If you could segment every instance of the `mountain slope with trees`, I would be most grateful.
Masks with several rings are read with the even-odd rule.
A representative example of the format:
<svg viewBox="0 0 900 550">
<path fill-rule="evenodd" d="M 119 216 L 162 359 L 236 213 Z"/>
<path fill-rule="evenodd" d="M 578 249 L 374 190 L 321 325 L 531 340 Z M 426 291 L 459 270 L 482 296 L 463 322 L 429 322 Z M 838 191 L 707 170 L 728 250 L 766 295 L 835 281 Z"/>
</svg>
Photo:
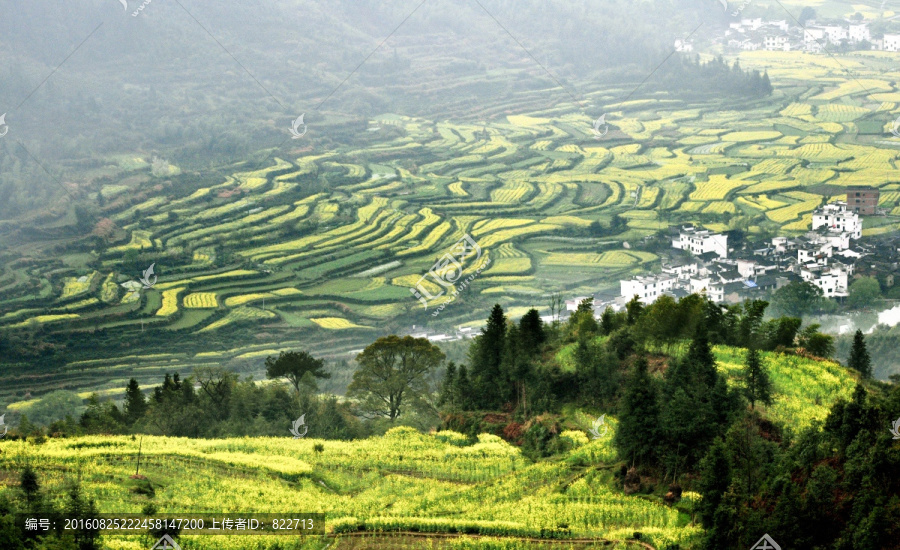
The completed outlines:
<svg viewBox="0 0 900 550">
<path fill-rule="evenodd" d="M 684 517 L 685 523 L 646 535 L 646 540 L 676 548 L 747 549 L 765 532 L 788 547 L 872 550 L 896 547 L 900 512 L 900 487 L 893 474 L 900 468 L 900 446 L 891 436 L 892 419 L 900 410 L 900 388 L 871 379 L 865 337 L 859 333 L 849 368 L 809 351 L 834 349 L 826 336 L 792 318 L 765 319 L 766 301 L 723 307 L 697 295 L 677 300 L 664 297 L 647 306 L 634 299 L 622 312 L 605 311 L 597 321 L 587 300 L 563 323 L 544 324 L 535 309 L 513 322 L 499 305 L 494 307 L 481 334 L 472 341 L 464 364 L 445 363 L 445 354 L 426 339 L 394 336 L 378 339 L 357 356 L 358 369 L 345 399 L 317 396 L 316 381 L 330 375 L 310 353 L 293 352 L 267 358 L 269 384 L 243 380 L 224 369 L 201 368 L 186 378 L 169 374 L 146 398 L 134 380 L 128 384 L 123 406 L 94 395 L 82 416 L 58 421 L 44 429 L 25 420 L 8 438 L 40 445 L 48 439 L 86 435 L 147 434 L 201 438 L 268 435 L 286 437 L 285 428 L 301 417 L 315 442 L 307 459 L 318 465 L 302 475 L 332 479 L 318 456 L 328 445 L 341 444 L 347 453 L 397 433 L 398 425 L 442 430 L 432 437 L 466 448 L 494 437 L 513 462 L 501 467 L 483 454 L 490 472 L 529 479 L 531 468 L 554 470 L 546 482 L 553 496 L 590 480 L 590 494 L 617 494 L 623 510 L 642 500 Z M 558 526 L 544 536 L 565 537 L 597 532 L 584 525 L 568 532 L 572 510 L 563 508 L 532 518 Z M 376 459 L 416 473 L 414 479 L 432 476 L 429 460 L 410 450 Z M 397 526 L 443 532 L 450 527 L 426 514 L 397 521 Z M 355 530 L 379 529 L 371 519 L 355 519 Z M 69 499 L 87 506 L 90 490 Z M 6 510 L 28 505 L 16 496 Z M 253 443 L 244 444 L 224 446 L 236 453 Z M 614 507 L 594 510 L 603 519 Z M 216 445 L 216 439 L 196 439 L 202 445 Z M 532 494 L 518 497 L 545 500 L 549 497 Z M 519 473 L 516 461 L 532 464 Z M 441 511 L 456 506 L 445 501 Z M 443 467 L 455 472 L 452 460 Z M 610 475 L 594 479 L 601 470 Z"/>
</svg>

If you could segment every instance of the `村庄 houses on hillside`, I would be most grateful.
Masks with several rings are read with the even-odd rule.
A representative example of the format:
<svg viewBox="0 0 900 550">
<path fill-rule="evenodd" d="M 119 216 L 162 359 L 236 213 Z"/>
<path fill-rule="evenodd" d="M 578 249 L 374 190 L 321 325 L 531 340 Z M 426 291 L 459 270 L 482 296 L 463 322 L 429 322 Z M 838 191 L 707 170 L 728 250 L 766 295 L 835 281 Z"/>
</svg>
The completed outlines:
<svg viewBox="0 0 900 550">
<path fill-rule="evenodd" d="M 681 227 L 672 240 L 672 248 L 686 252 L 663 261 L 660 273 L 634 277 L 620 282 L 621 293 L 616 302 L 620 307 L 636 296 L 644 303 L 650 303 L 663 294 L 678 297 L 692 293 L 704 293 L 716 303 L 737 303 L 747 299 L 764 298 L 767 293 L 793 281 L 807 281 L 819 287 L 825 297 L 840 298 L 848 295 L 850 278 L 854 275 L 857 261 L 869 252 L 855 243 L 862 235 L 862 222 L 858 213 L 845 202 L 834 202 L 815 210 L 812 216 L 812 231 L 797 237 L 774 237 L 766 247 L 729 249 L 726 235 L 688 227 Z M 848 197 L 856 199 L 848 188 Z M 869 194 L 867 205 L 872 200 Z"/>
</svg>

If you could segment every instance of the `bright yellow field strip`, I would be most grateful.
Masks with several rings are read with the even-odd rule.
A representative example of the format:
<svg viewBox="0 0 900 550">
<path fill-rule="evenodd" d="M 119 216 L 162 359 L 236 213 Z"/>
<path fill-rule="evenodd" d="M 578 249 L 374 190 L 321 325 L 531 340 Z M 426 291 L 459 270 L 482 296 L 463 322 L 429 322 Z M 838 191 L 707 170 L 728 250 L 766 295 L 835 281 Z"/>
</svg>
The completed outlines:
<svg viewBox="0 0 900 550">
<path fill-rule="evenodd" d="M 708 204 L 702 211 L 704 213 L 720 214 L 729 213 L 734 213 L 737 211 L 734 203 L 725 201 L 715 201 Z"/>
<path fill-rule="evenodd" d="M 209 325 L 197 332 L 207 332 L 216 330 L 225 326 L 240 322 L 249 322 L 276 318 L 278 316 L 274 313 L 266 310 L 244 306 L 229 312 L 227 316 Z"/>
<path fill-rule="evenodd" d="M 155 315 L 160 316 L 168 316 L 172 315 L 178 311 L 178 295 L 185 290 L 185 287 L 181 287 L 162 291 L 162 305 Z"/>
<path fill-rule="evenodd" d="M 819 206 L 822 200 L 818 197 L 815 199 L 803 201 L 786 207 L 766 212 L 766 216 L 771 220 L 778 223 L 784 223 L 796 219 L 805 213 L 810 212 Z"/>
<path fill-rule="evenodd" d="M 183 307 L 190 309 L 210 309 L 218 307 L 217 296 L 215 293 L 205 292 L 196 292 L 186 296 L 183 301 Z"/>
<path fill-rule="evenodd" d="M 695 182 L 696 190 L 690 195 L 690 199 L 696 201 L 724 200 L 730 192 L 747 185 L 747 181 L 731 180 L 724 175 L 711 175 L 708 182 Z"/>
<path fill-rule="evenodd" d="M 61 314 L 57 315 L 43 315 L 34 317 L 18 324 L 8 325 L 12 328 L 18 328 L 48 323 L 63 320 L 75 319 L 81 317 L 77 314 Z"/>
<path fill-rule="evenodd" d="M 508 228 L 518 227 L 534 223 L 534 220 L 525 218 L 497 218 L 499 219 L 483 220 L 474 224 L 472 228 L 472 235 L 476 237 L 496 230 Z"/>
<path fill-rule="evenodd" d="M 381 249 L 390 248 L 400 243 L 415 240 L 427 229 L 436 225 L 442 219 L 429 208 L 423 208 L 417 213 L 422 216 L 421 220 L 411 225 L 409 229 L 403 236 L 392 243 L 388 243 L 376 246 L 375 249 Z M 435 236 L 435 242 L 441 237 Z M 449 229 L 449 222 L 446 228 Z"/>
<path fill-rule="evenodd" d="M 773 131 L 742 131 L 740 132 L 731 132 L 721 137 L 722 141 L 739 143 L 757 141 L 771 140 L 776 139 L 782 136 L 781 132 Z"/>
<path fill-rule="evenodd" d="M 513 240 L 518 237 L 546 232 L 554 231 L 562 228 L 558 225 L 538 223 L 531 225 L 517 228 L 505 229 L 490 234 L 478 241 L 483 248 L 488 248 L 500 243 Z"/>
<path fill-rule="evenodd" d="M 154 247 L 151 239 L 152 233 L 149 231 L 136 230 L 131 233 L 131 241 L 127 244 L 111 248 L 106 252 L 111 253 L 116 253 L 125 252 L 131 250 L 148 250 Z"/>
<path fill-rule="evenodd" d="M 346 319 L 335 317 L 326 317 L 322 318 L 311 318 L 310 320 L 323 328 L 331 330 L 360 329 L 371 329 L 371 326 L 361 325 L 356 324 Z"/>
<path fill-rule="evenodd" d="M 830 101 L 843 96 L 875 92 L 891 92 L 893 90 L 889 83 L 883 80 L 869 79 L 861 78 L 863 79 L 852 78 L 843 82 L 834 89 L 817 95 L 810 99 L 819 100 Z"/>
<path fill-rule="evenodd" d="M 448 190 L 455 196 L 462 197 L 467 197 L 471 195 L 463 189 L 463 181 L 456 181 L 448 186 Z"/>
<path fill-rule="evenodd" d="M 418 246 L 415 246 L 399 252 L 398 255 L 409 255 L 427 251 L 437 244 L 437 242 L 450 232 L 452 228 L 452 224 L 450 222 L 444 221 L 434 228 Z"/>
<path fill-rule="evenodd" d="M 74 297 L 83 294 L 89 290 L 94 278 L 100 275 L 99 273 L 95 271 L 88 275 L 76 278 L 72 277 L 64 279 L 64 284 L 61 296 L 64 299 Z"/>
</svg>

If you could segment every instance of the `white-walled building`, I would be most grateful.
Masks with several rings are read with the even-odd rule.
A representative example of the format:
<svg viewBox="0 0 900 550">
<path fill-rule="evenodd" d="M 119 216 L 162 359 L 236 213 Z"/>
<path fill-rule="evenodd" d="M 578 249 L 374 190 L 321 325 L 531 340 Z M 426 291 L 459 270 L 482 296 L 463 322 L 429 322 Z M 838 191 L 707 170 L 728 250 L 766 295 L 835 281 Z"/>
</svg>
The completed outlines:
<svg viewBox="0 0 900 550">
<path fill-rule="evenodd" d="M 693 262 L 688 263 L 676 264 L 662 264 L 662 272 L 665 274 L 670 275 L 676 278 L 687 278 L 698 273 L 700 268 L 698 264 Z"/>
<path fill-rule="evenodd" d="M 850 41 L 855 43 L 863 41 L 869 41 L 871 37 L 869 30 L 868 25 L 863 23 L 864 24 L 850 24 L 848 31 L 848 37 Z"/>
<path fill-rule="evenodd" d="M 814 262 L 816 263 L 827 264 L 827 258 L 833 257 L 833 246 L 829 243 L 821 243 L 821 244 L 798 249 L 798 264 L 802 265 Z"/>
<path fill-rule="evenodd" d="M 777 265 L 763 265 L 755 260 L 738 259 L 737 262 L 737 272 L 745 279 L 751 279 L 777 269 Z"/>
<path fill-rule="evenodd" d="M 790 45 L 788 36 L 784 35 L 770 35 L 765 37 L 765 49 L 768 51 L 790 51 Z"/>
<path fill-rule="evenodd" d="M 699 294 L 704 291 L 708 291 L 708 290 L 712 284 L 712 279 L 708 276 L 703 277 L 691 277 L 689 285 L 689 289 L 692 294 Z"/>
<path fill-rule="evenodd" d="M 848 271 L 839 266 L 825 267 L 816 266 L 812 268 L 806 268 L 801 269 L 801 278 L 805 281 L 810 282 L 822 289 L 824 297 L 828 298 L 839 297 L 846 297 L 848 294 Z"/>
<path fill-rule="evenodd" d="M 641 302 L 647 304 L 651 303 L 663 294 L 669 292 L 674 288 L 675 278 L 668 275 L 664 275 L 648 276 L 644 277 L 640 276 L 635 277 L 629 280 L 620 280 L 622 298 L 629 300 L 637 295 Z"/>
<path fill-rule="evenodd" d="M 698 255 L 710 252 L 715 252 L 720 258 L 727 258 L 728 249 L 727 246 L 727 235 L 712 233 L 707 230 L 698 230 L 692 227 L 686 227 L 681 230 L 678 237 L 673 239 L 673 248 L 689 251 L 692 255 Z"/>
<path fill-rule="evenodd" d="M 822 227 L 835 231 L 849 233 L 851 238 L 859 240 L 862 236 L 862 222 L 857 214 L 847 209 L 846 202 L 839 201 L 834 203 L 828 204 L 814 212 L 812 218 L 812 230 L 814 231 Z"/>
<path fill-rule="evenodd" d="M 829 231 L 823 235 L 818 235 L 816 236 L 829 242 L 835 250 L 846 250 L 850 248 L 851 233 L 844 231 Z"/>
<path fill-rule="evenodd" d="M 775 253 L 784 253 L 791 249 L 796 248 L 796 244 L 787 237 L 774 237 L 771 241 L 773 249 Z"/>
<path fill-rule="evenodd" d="M 825 29 L 815 27 L 812 27 L 804 29 L 804 42 L 808 43 L 812 43 L 824 41 L 826 36 Z"/>
<path fill-rule="evenodd" d="M 843 40 L 848 39 L 848 29 L 840 26 L 822 26 L 821 28 L 823 29 L 830 43 L 839 43 Z"/>
<path fill-rule="evenodd" d="M 725 300 L 725 284 L 721 283 L 716 283 L 711 285 L 706 291 L 708 298 L 715 303 L 723 303 Z"/>
<path fill-rule="evenodd" d="M 885 51 L 895 52 L 900 51 L 900 35 L 896 34 L 885 34 L 883 40 L 883 44 L 882 49 Z"/>
<path fill-rule="evenodd" d="M 676 51 L 681 52 L 693 52 L 693 43 L 689 41 L 685 40 L 677 39 L 674 44 Z"/>
</svg>

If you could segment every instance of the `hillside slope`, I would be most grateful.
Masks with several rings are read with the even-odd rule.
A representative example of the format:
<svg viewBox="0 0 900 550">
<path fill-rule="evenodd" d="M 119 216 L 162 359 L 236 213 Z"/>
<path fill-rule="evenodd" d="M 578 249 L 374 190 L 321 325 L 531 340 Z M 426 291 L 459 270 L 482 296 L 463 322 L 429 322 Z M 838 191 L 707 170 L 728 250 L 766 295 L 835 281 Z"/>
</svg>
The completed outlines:
<svg viewBox="0 0 900 550">
<path fill-rule="evenodd" d="M 355 540 L 351 534 L 360 531 L 458 533 L 449 539 L 439 539 L 449 548 L 539 548 L 526 538 L 571 538 L 574 548 L 585 547 L 587 539 L 623 541 L 616 548 L 694 546 L 702 531 L 691 519 L 694 502 L 687 493 L 675 507 L 665 503 L 659 494 L 624 494 L 617 473 L 620 464 L 612 445 L 617 422 L 611 415 L 601 439 L 588 439 L 594 416 L 574 408 L 558 419 L 567 451 L 533 464 L 515 447 L 493 435 L 482 434 L 474 444 L 453 431 L 425 435 L 404 427 L 392 429 L 385 436 L 350 442 L 290 438 L 285 427 L 285 438 L 195 439 L 155 437 L 101 436 L 54 439 L 38 445 L 21 441 L 0 441 L 0 462 L 8 492 L 15 492 L 16 474 L 26 462 L 36 469 L 48 495 L 60 495 L 74 478 L 81 478 L 85 494 L 96 500 L 102 513 L 139 513 L 148 502 L 162 512 L 321 512 L 327 514 L 328 540 L 337 537 L 339 549 Z M 771 353 L 764 356 L 774 382 L 775 404 L 764 412 L 773 421 L 799 429 L 825 417 L 834 401 L 848 397 L 854 376 L 836 364 Z M 193 549 L 239 549 L 252 542 L 262 548 L 292 548 L 286 538 L 185 537 Z M 732 375 L 743 351 L 719 346 L 716 350 L 720 370 Z M 411 547 L 431 547 L 422 539 L 379 534 L 367 540 L 378 549 L 402 540 Z M 116 536 L 105 544 L 123 550 L 143 548 L 147 538 Z M 509 540 L 511 545 L 501 546 L 461 533 L 476 533 Z M 142 456 L 140 470 L 148 481 L 132 480 L 139 448 Z M 321 548 L 327 543 L 311 541 L 306 548 Z M 641 533 L 640 541 L 632 540 L 635 532 Z"/>
</svg>

